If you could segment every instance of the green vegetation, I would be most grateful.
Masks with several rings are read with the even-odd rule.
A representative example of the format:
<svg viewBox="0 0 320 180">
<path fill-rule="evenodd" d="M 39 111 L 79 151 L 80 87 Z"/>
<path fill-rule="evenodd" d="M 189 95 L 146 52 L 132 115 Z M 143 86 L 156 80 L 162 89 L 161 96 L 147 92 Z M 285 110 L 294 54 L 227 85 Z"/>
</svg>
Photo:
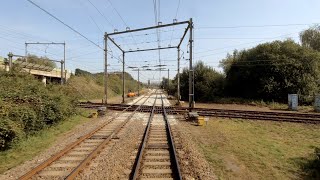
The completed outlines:
<svg viewBox="0 0 320 180">
<path fill-rule="evenodd" d="M 20 164 L 27 160 L 31 159 L 47 148 L 54 143 L 57 139 L 61 139 L 65 136 L 67 132 L 76 126 L 92 120 L 93 119 L 86 118 L 90 111 L 83 111 L 80 114 L 67 119 L 67 120 L 60 122 L 60 123 L 49 128 L 46 128 L 31 136 L 25 137 L 13 144 L 11 149 L 4 151 L 0 152 L 0 174 L 7 170 Z"/>
<path fill-rule="evenodd" d="M 50 61 L 50 59 L 46 57 L 37 57 L 39 56 L 29 54 L 27 57 L 28 62 L 30 63 L 42 65 L 47 66 L 54 68 L 56 68 L 56 63 L 52 61 Z M 24 61 L 24 59 L 18 58 L 17 61 Z"/>
<path fill-rule="evenodd" d="M 82 70 L 77 69 L 75 76 L 72 76 L 65 86 L 50 84 L 46 86 L 33 76 L 27 73 L 15 72 L 17 71 L 9 72 L 0 71 L 0 164 L 0 172 L 3 172 L 33 157 L 43 150 L 47 148 L 58 138 L 78 124 L 88 121 L 88 119 L 78 114 L 84 110 L 79 111 L 76 107 L 77 102 L 83 98 L 87 99 L 102 98 L 104 93 L 103 82 L 103 73 L 92 74 Z M 121 88 L 122 73 L 109 74 L 109 84 L 108 89 L 109 97 L 122 93 Z M 125 74 L 126 84 L 126 89 L 136 90 L 137 82 L 127 73 Z"/>
<path fill-rule="evenodd" d="M 320 51 L 320 26 L 318 25 L 316 25 L 300 33 L 300 39 L 302 43 L 303 46 L 314 49 L 315 50 Z"/>
<path fill-rule="evenodd" d="M 0 150 L 8 149 L 14 141 L 26 137 L 35 133 L 38 131 L 62 121 L 75 114 L 75 106 L 77 102 L 77 98 L 69 87 L 65 86 L 61 86 L 49 85 L 46 87 L 32 76 L 26 73 L 8 72 L 0 71 L 0 146 Z"/>
<path fill-rule="evenodd" d="M 80 69 L 76 69 L 75 74 L 69 81 L 68 84 L 69 85 L 75 89 L 77 93 L 87 100 L 94 99 L 102 99 L 104 95 L 104 86 L 103 88 L 104 80 L 104 75 L 103 73 L 99 73 L 93 74 L 89 72 Z M 108 74 L 108 96 L 111 97 L 122 94 L 122 73 L 112 73 Z M 129 90 L 133 91 L 137 91 L 138 87 L 138 83 L 137 81 L 133 79 L 131 75 L 127 73 L 125 73 L 125 88 L 126 94 Z M 142 86 L 142 84 L 140 84 L 140 89 Z"/>
<path fill-rule="evenodd" d="M 223 74 L 216 71 L 209 66 L 204 65 L 201 61 L 194 65 L 195 78 L 195 101 L 201 102 L 210 101 L 218 101 L 224 98 L 240 98 L 258 101 L 287 103 L 287 94 L 298 94 L 300 103 L 311 104 L 314 100 L 314 96 L 320 92 L 319 80 L 320 78 L 320 47 L 319 43 L 320 35 L 320 27 L 316 26 L 300 33 L 302 46 L 290 39 L 282 41 L 275 41 L 268 43 L 264 43 L 252 48 L 239 51 L 234 49 L 233 54 L 228 54 L 226 58 L 221 61 L 220 66 L 225 70 Z M 181 95 L 183 100 L 188 100 L 188 69 L 184 69 L 181 75 Z M 163 79 L 163 85 L 173 96 L 176 92 L 176 78 L 171 82 L 172 86 L 166 87 L 167 79 Z"/>
<path fill-rule="evenodd" d="M 233 55 L 229 55 L 226 59 L 223 60 L 223 65 L 226 75 L 226 92 L 229 96 L 246 98 L 251 99 L 258 99 L 273 100 L 283 102 L 287 101 L 287 93 L 298 93 L 302 102 L 309 102 L 313 100 L 308 98 L 319 92 L 319 85 L 318 81 L 320 77 L 320 53 L 309 48 L 303 47 L 291 40 L 286 40 L 284 41 L 276 41 L 269 43 L 265 43 L 251 49 L 239 51 L 234 51 Z"/>
<path fill-rule="evenodd" d="M 221 179 L 313 179 L 320 179 L 319 162 L 315 153 L 315 147 L 320 147 L 320 126 L 302 124 L 255 121 L 236 120 L 216 119 L 214 118 L 209 121 L 207 126 L 200 127 L 187 125 L 186 131 L 190 133 L 193 141 L 197 144 L 198 150 L 203 153 L 217 175 Z"/>
</svg>

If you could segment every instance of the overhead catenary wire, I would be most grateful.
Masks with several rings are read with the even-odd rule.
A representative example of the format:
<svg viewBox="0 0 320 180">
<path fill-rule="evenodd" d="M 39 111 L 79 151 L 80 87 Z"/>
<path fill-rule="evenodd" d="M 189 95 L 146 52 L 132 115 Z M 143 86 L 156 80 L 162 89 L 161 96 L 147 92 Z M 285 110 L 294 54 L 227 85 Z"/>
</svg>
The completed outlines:
<svg viewBox="0 0 320 180">
<path fill-rule="evenodd" d="M 35 3 L 31 0 L 26 0 L 35 6 L 40 9 L 47 14 L 58 21 L 62 24 L 67 27 L 74 32 L 84 38 L 88 41 L 93 44 L 99 48 L 103 50 L 103 48 L 102 48 L 97 44 L 78 31 L 73 28 L 61 20 L 57 17 L 46 10 L 37 4 Z"/>
<path fill-rule="evenodd" d="M 174 20 L 177 20 L 177 17 L 180 5 L 180 0 L 178 0 L 178 4 L 175 15 Z M 174 33 L 175 26 L 173 26 L 172 31 L 170 43 L 171 46 L 173 35 L 173 31 Z"/>
<path fill-rule="evenodd" d="M 279 27 L 296 26 L 300 26 L 315 25 L 320 23 L 308 23 L 310 24 L 302 23 L 298 23 L 294 24 L 273 24 L 257 25 L 247 25 L 231 26 L 202 26 L 202 27 L 200 26 L 197 28 L 194 29 L 226 29 L 243 28 L 257 28 L 274 27 Z"/>
</svg>

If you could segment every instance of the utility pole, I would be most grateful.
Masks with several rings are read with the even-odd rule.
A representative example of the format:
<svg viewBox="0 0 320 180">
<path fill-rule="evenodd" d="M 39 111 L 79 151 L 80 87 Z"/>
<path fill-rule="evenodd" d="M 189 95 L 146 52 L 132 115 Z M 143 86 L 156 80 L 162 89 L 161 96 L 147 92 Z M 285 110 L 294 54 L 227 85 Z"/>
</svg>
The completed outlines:
<svg viewBox="0 0 320 180">
<path fill-rule="evenodd" d="M 28 60 L 27 47 L 27 42 L 25 42 L 25 59 L 26 63 Z"/>
<path fill-rule="evenodd" d="M 169 90 L 170 81 L 169 78 L 169 68 L 168 71 L 168 85 L 167 83 L 168 88 L 167 89 Z"/>
<path fill-rule="evenodd" d="M 66 45 L 65 40 L 63 44 L 64 46 L 64 55 L 63 64 L 64 64 L 63 68 L 63 72 L 64 76 L 62 77 L 60 78 L 62 78 L 62 82 L 64 83 L 62 83 L 63 85 L 66 81 L 66 74 L 67 76 L 66 67 Z"/>
<path fill-rule="evenodd" d="M 125 54 L 123 51 L 123 61 L 122 66 L 123 64 L 122 79 L 122 103 L 125 103 Z"/>
<path fill-rule="evenodd" d="M 190 28 L 190 32 L 189 47 L 190 48 L 189 53 L 190 56 L 189 61 L 189 109 L 190 113 L 191 111 L 194 107 L 194 101 L 193 82 L 193 72 L 192 55 L 193 39 L 193 34 L 192 36 L 193 28 L 193 22 L 191 17 L 189 23 Z"/>
<path fill-rule="evenodd" d="M 104 36 L 105 44 L 104 42 L 105 47 L 104 51 L 105 59 L 104 58 L 105 62 L 104 77 L 104 101 L 106 109 L 106 113 L 107 111 L 107 91 L 108 93 L 107 88 L 108 81 L 107 68 L 108 64 L 107 57 L 107 40 L 108 35 L 109 34 L 105 33 L 105 38 Z"/>
<path fill-rule="evenodd" d="M 140 82 L 139 78 L 140 74 L 139 76 L 140 72 L 139 74 L 139 67 L 138 69 L 138 96 L 140 96 Z"/>
<path fill-rule="evenodd" d="M 178 58 L 177 73 L 177 97 L 178 103 L 180 106 L 180 48 L 178 48 Z"/>
<path fill-rule="evenodd" d="M 13 62 L 12 64 L 13 59 L 12 61 L 13 56 L 12 52 L 9 52 L 8 56 L 9 64 L 9 71 L 12 71 Z"/>
<path fill-rule="evenodd" d="M 61 63 L 61 85 L 65 84 L 64 83 L 63 76 L 64 78 L 64 62 L 62 59 L 60 63 Z"/>
</svg>

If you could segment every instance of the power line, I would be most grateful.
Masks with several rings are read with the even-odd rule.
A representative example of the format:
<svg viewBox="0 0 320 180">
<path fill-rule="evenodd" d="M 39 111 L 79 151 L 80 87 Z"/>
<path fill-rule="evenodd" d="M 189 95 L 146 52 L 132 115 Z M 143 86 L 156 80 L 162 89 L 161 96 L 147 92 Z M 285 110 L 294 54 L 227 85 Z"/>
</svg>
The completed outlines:
<svg viewBox="0 0 320 180">
<path fill-rule="evenodd" d="M 180 0 L 178 0 L 178 5 L 176 11 L 174 20 L 175 19 L 176 21 L 178 13 L 180 5 Z M 173 30 L 171 36 L 170 44 L 171 44 L 173 36 L 173 31 L 174 33 L 175 26 L 173 26 Z"/>
<path fill-rule="evenodd" d="M 96 22 L 93 18 L 88 12 L 87 14 L 95 25 L 99 31 L 103 34 L 103 32 Z M 81 0 L 79 1 L 83 6 L 88 7 L 84 5 Z"/>
<path fill-rule="evenodd" d="M 262 40 L 249 42 L 247 43 L 242 43 L 237 45 L 222 47 L 224 48 L 219 48 L 205 51 L 199 52 L 194 53 L 196 54 L 204 53 L 217 50 L 224 49 L 232 47 L 235 47 L 243 45 L 255 43 L 259 43 L 264 41 L 264 39 Z M 280 35 L 282 36 L 277 36 L 273 38 L 269 38 L 271 39 L 274 39 L 287 36 L 289 35 L 296 34 L 294 33 L 288 33 L 290 34 Z M 201 56 L 199 57 L 204 57 L 214 55 L 217 53 L 214 54 Z"/>
<path fill-rule="evenodd" d="M 113 24 L 111 22 L 98 8 L 89 0 L 87 0 L 96 10 L 110 25 L 114 28 L 115 28 Z"/>
<path fill-rule="evenodd" d="M 39 5 L 35 3 L 31 0 L 26 0 L 35 6 L 40 9 L 47 14 L 58 21 L 62 24 L 64 25 L 77 34 L 84 38 L 88 41 L 93 44 L 99 48 L 103 50 L 103 48 L 102 48 L 97 44 L 82 34 L 78 31 L 73 28 L 58 18 L 43 8 L 39 6 Z"/>
<path fill-rule="evenodd" d="M 217 26 L 207 27 L 203 26 L 205 27 L 199 27 L 195 29 L 226 29 L 243 28 L 255 28 L 272 27 L 281 27 L 294 26 L 298 26 L 315 25 L 319 23 L 304 24 L 306 23 L 302 24 L 275 24 L 259 25 L 250 25 L 234 26 Z"/>
</svg>

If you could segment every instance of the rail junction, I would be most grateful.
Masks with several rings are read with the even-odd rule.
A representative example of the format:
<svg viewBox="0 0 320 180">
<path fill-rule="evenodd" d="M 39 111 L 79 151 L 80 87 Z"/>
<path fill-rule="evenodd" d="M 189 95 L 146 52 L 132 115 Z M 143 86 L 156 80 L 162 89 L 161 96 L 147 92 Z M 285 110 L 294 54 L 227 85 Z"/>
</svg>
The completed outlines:
<svg viewBox="0 0 320 180">
<path fill-rule="evenodd" d="M 193 111 L 197 112 L 201 116 L 219 117 L 226 118 L 233 118 L 253 120 L 279 121 L 288 122 L 306 123 L 319 124 L 320 122 L 320 115 L 316 113 L 307 113 L 285 112 L 259 111 L 236 110 L 220 109 L 197 108 L 193 108 Z M 187 115 L 189 108 L 172 106 L 168 106 L 164 108 L 168 114 L 174 114 Z M 120 111 L 124 109 L 128 108 L 127 111 L 133 111 L 136 105 L 131 106 L 123 104 L 108 104 L 108 108 L 112 110 Z M 80 103 L 79 106 L 85 108 L 97 108 L 105 105 L 101 103 L 94 103 L 88 102 L 86 103 Z M 142 105 L 139 109 L 140 112 L 149 112 L 153 109 L 149 106 L 144 106 Z M 161 106 L 156 106 L 155 109 L 158 110 L 162 108 Z M 155 111 L 158 112 L 162 111 Z"/>
</svg>

